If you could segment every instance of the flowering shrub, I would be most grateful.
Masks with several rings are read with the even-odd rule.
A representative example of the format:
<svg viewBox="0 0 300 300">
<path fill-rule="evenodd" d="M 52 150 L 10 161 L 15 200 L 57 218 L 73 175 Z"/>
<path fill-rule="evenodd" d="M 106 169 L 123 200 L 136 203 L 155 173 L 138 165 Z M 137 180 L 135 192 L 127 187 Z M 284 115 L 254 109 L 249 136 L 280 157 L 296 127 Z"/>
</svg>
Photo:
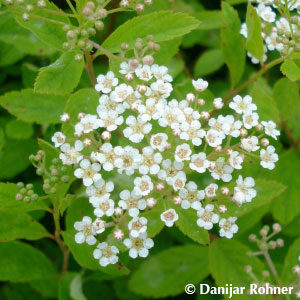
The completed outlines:
<svg viewBox="0 0 300 300">
<path fill-rule="evenodd" d="M 253 282 L 264 289 L 270 286 L 289 287 L 294 291 L 285 298 L 300 297 L 299 268 L 299 191 L 299 85 L 299 4 L 297 0 L 267 1 L 225 0 L 220 5 L 207 1 L 167 0 L 83 0 L 67 1 L 0 0 L 0 66 L 1 70 L 0 167 L 0 279 L 4 282 L 0 289 L 1 299 L 51 299 L 68 300 L 164 298 L 190 292 L 187 285 L 205 282 L 212 286 L 246 286 L 246 292 Z M 279 257 L 269 253 L 275 248 L 281 248 Z M 260 238 L 253 234 L 261 225 Z M 259 250 L 254 250 L 250 242 L 255 242 Z"/>
</svg>

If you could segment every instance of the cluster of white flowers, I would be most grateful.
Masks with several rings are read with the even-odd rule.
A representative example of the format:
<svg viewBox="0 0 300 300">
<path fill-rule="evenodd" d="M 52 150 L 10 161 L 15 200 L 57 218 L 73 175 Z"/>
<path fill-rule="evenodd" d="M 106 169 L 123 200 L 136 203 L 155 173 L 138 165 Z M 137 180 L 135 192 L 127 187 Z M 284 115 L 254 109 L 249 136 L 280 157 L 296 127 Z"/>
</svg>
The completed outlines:
<svg viewBox="0 0 300 300">
<path fill-rule="evenodd" d="M 245 178 L 234 174 L 234 170 L 241 170 L 243 164 L 255 156 L 264 168 L 273 169 L 278 157 L 265 135 L 277 139 L 279 132 L 272 121 L 259 121 L 257 109 L 250 96 L 235 96 L 229 105 L 233 114 L 211 117 L 209 112 L 201 110 L 204 100 L 199 96 L 209 85 L 202 78 L 192 82 L 195 89 L 194 93 L 187 94 L 184 100 L 169 99 L 173 89 L 167 67 L 150 64 L 139 64 L 135 59 L 121 63 L 117 77 L 111 70 L 105 75 L 99 75 L 95 89 L 101 93 L 96 115 L 79 113 L 79 122 L 74 126 L 75 138 L 69 139 L 61 132 L 55 133 L 51 141 L 61 150 L 60 158 L 64 164 L 74 165 L 74 175 L 83 181 L 90 204 L 94 207 L 95 220 L 86 216 L 74 225 L 78 233 L 74 236 L 77 243 L 86 243 L 93 245 L 97 243 L 97 235 L 104 232 L 108 227 L 115 227 L 113 235 L 116 240 L 122 240 L 132 258 L 147 256 L 154 243 L 147 235 L 148 221 L 143 215 L 143 211 L 150 211 L 158 203 L 163 202 L 160 218 L 169 228 L 180 218 L 176 211 L 180 209 L 185 210 L 190 209 L 194 211 L 197 225 L 206 230 L 211 230 L 216 223 L 220 227 L 220 236 L 230 238 L 238 231 L 237 218 L 232 216 L 220 217 L 228 210 L 223 201 L 233 201 L 239 206 L 252 200 L 256 195 L 254 178 L 249 177 Z M 118 262 L 117 254 L 121 251 L 111 240 L 99 243 L 93 255 L 103 267 Z M 116 195 L 114 183 L 103 178 L 113 177 L 118 173 L 131 176 L 133 188 L 128 187 Z M 213 100 L 214 114 L 225 105 L 221 98 Z M 211 175 L 211 183 L 201 179 L 204 173 Z M 127 146 L 119 146 L 119 140 L 123 132 L 122 145 L 126 142 Z M 198 177 L 197 182 L 190 180 L 191 176 Z M 260 150 L 260 157 L 253 153 Z M 232 180 L 236 185 L 228 185 Z M 64 115 L 64 121 L 69 119 Z M 219 199 L 223 204 L 218 204 Z"/>
<path fill-rule="evenodd" d="M 257 4 L 255 8 L 261 20 L 262 30 L 262 35 L 264 42 L 264 49 L 263 62 L 267 61 L 267 52 L 276 50 L 279 51 L 282 56 L 286 56 L 294 50 L 296 45 L 300 38 L 300 17 L 296 15 L 291 16 L 291 12 L 296 11 L 299 15 L 300 7 L 300 0 L 247 0 L 250 2 L 254 2 Z M 246 23 L 242 23 L 240 33 L 247 39 L 248 32 Z M 248 54 L 253 64 L 257 64 L 261 61 L 248 52 Z M 276 16 L 280 14 L 280 18 Z"/>
</svg>

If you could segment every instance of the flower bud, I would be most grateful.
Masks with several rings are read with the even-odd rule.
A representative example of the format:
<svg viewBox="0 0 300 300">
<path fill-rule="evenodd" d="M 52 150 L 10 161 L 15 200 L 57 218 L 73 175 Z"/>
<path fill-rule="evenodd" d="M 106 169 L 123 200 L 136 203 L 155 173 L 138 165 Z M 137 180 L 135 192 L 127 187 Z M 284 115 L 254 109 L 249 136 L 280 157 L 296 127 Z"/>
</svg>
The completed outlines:
<svg viewBox="0 0 300 300">
<path fill-rule="evenodd" d="M 268 139 L 267 138 L 263 138 L 261 141 L 261 145 L 264 147 L 267 147 L 269 144 L 270 143 Z"/>
<path fill-rule="evenodd" d="M 223 108 L 224 104 L 222 100 L 222 98 L 215 98 L 213 101 L 213 105 L 215 109 L 219 109 L 218 110 Z"/>
<path fill-rule="evenodd" d="M 81 111 L 78 115 L 78 119 L 80 120 L 85 117 L 86 114 L 82 112 Z"/>
<path fill-rule="evenodd" d="M 215 152 L 219 153 L 220 151 L 221 153 L 222 149 L 221 145 L 219 145 L 214 148 Z"/>
<path fill-rule="evenodd" d="M 224 195 L 228 195 L 229 193 L 229 188 L 227 187 L 222 187 L 221 189 L 221 193 Z"/>
<path fill-rule="evenodd" d="M 152 65 L 154 61 L 154 60 L 153 56 L 149 55 L 146 55 L 142 60 L 145 65 Z"/>
<path fill-rule="evenodd" d="M 199 99 L 198 100 L 198 105 L 202 106 L 205 105 L 205 100 L 201 98 Z"/>
<path fill-rule="evenodd" d="M 243 137 L 247 136 L 248 132 L 245 128 L 241 128 L 240 131 L 240 135 Z"/>
<path fill-rule="evenodd" d="M 219 205 L 218 209 L 219 213 L 223 214 L 226 213 L 227 209 L 228 208 L 224 205 Z"/>
<path fill-rule="evenodd" d="M 22 194 L 18 193 L 16 195 L 16 200 L 19 200 L 17 201 L 22 200 L 23 197 Z"/>
<path fill-rule="evenodd" d="M 128 8 L 129 6 L 129 1 L 127 0 L 122 0 L 120 3 L 120 7 L 124 8 Z"/>
<path fill-rule="evenodd" d="M 134 78 L 133 74 L 131 73 L 129 73 L 125 75 L 125 79 L 128 81 L 132 81 Z"/>
<path fill-rule="evenodd" d="M 22 16 L 23 21 L 28 21 L 29 19 L 29 14 L 25 13 L 23 13 Z"/>
<path fill-rule="evenodd" d="M 88 7 L 84 7 L 82 11 L 82 14 L 85 16 L 89 16 L 94 12 Z"/>
<path fill-rule="evenodd" d="M 136 90 L 137 88 L 137 91 L 141 94 L 145 94 L 147 90 L 147 87 L 144 85 L 137 85 Z"/>
<path fill-rule="evenodd" d="M 284 245 L 284 240 L 282 239 L 277 239 L 276 243 L 277 245 L 277 247 L 283 247 Z"/>
<path fill-rule="evenodd" d="M 277 244 L 276 243 L 275 241 L 270 241 L 268 245 L 269 245 L 269 248 L 273 250 L 276 249 Z"/>
<path fill-rule="evenodd" d="M 70 117 L 68 113 L 64 113 L 60 116 L 60 120 L 63 122 L 68 122 L 70 119 Z"/>
<path fill-rule="evenodd" d="M 113 234 L 115 239 L 118 240 L 122 240 L 124 237 L 124 232 L 120 229 L 116 229 Z"/>
<path fill-rule="evenodd" d="M 73 30 L 69 30 L 67 33 L 67 38 L 72 39 L 76 38 L 76 34 Z"/>
<path fill-rule="evenodd" d="M 79 62 L 83 60 L 83 58 L 82 54 L 76 54 L 74 58 L 75 60 L 75 61 Z"/>
<path fill-rule="evenodd" d="M 252 267 L 249 265 L 247 265 L 247 267 L 246 265 L 244 269 L 246 273 L 251 273 L 252 271 Z"/>
<path fill-rule="evenodd" d="M 107 17 L 107 10 L 103 8 L 102 8 L 98 10 L 97 9 L 97 14 L 98 14 L 101 19 L 102 17 L 102 19 Z"/>
<path fill-rule="evenodd" d="M 87 139 L 84 139 L 83 143 L 85 147 L 86 147 L 90 146 L 92 142 L 91 141 L 89 138 L 85 138 Z"/>
<path fill-rule="evenodd" d="M 140 62 L 136 59 L 132 59 L 131 61 L 130 59 L 130 66 L 132 69 L 136 69 L 138 67 L 139 63 Z"/>
<path fill-rule="evenodd" d="M 95 28 L 100 31 L 101 29 L 102 31 L 104 27 L 104 23 L 101 21 L 97 21 L 93 24 L 95 24 Z"/>
<path fill-rule="evenodd" d="M 195 95 L 192 93 L 188 93 L 186 96 L 186 100 L 190 103 L 194 102 L 195 100 Z"/>
<path fill-rule="evenodd" d="M 210 118 L 210 114 L 206 111 L 202 111 L 200 114 L 201 119 L 206 120 L 208 120 Z"/>
<path fill-rule="evenodd" d="M 282 229 L 281 225 L 278 223 L 274 223 L 272 227 L 274 232 L 279 233 Z"/>
<path fill-rule="evenodd" d="M 250 234 L 248 238 L 249 240 L 249 241 L 253 242 L 257 241 L 257 238 L 255 234 Z"/>
<path fill-rule="evenodd" d="M 146 201 L 147 206 L 150 208 L 154 207 L 156 205 L 157 201 L 155 198 L 151 197 L 149 198 L 147 198 Z"/>
<path fill-rule="evenodd" d="M 160 49 L 160 45 L 155 43 L 153 48 L 155 52 L 156 51 L 159 51 Z"/>
<path fill-rule="evenodd" d="M 159 182 L 160 183 L 157 183 L 155 188 L 157 189 L 155 190 L 161 191 L 165 189 L 165 184 L 163 182 Z"/>
<path fill-rule="evenodd" d="M 121 45 L 121 49 L 126 51 L 127 50 L 129 49 L 129 45 L 126 43 L 122 43 Z"/>
<path fill-rule="evenodd" d="M 140 3 L 138 4 L 137 4 L 135 8 L 137 12 L 141 12 L 140 13 L 144 11 L 144 5 Z"/>
<path fill-rule="evenodd" d="M 106 141 L 110 140 L 111 138 L 111 133 L 108 131 L 103 131 L 101 135 L 101 138 Z"/>
<path fill-rule="evenodd" d="M 173 199 L 173 203 L 176 205 L 180 205 L 182 201 L 181 197 L 179 196 L 175 196 Z"/>
</svg>

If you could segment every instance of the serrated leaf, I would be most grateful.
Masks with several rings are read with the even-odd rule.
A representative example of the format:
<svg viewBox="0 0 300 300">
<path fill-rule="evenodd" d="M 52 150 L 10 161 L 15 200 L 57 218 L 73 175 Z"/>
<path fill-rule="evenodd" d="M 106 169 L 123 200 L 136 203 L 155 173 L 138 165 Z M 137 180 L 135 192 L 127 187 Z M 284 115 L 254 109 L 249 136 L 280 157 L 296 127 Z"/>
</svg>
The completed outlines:
<svg viewBox="0 0 300 300">
<path fill-rule="evenodd" d="M 256 11 L 250 2 L 248 2 L 247 13 L 246 18 L 247 30 L 247 34 L 246 49 L 256 58 L 261 61 L 262 61 L 264 52 L 263 47 L 263 41 L 261 33 L 261 21 Z"/>
<path fill-rule="evenodd" d="M 196 78 L 211 74 L 218 70 L 223 66 L 224 62 L 221 49 L 211 49 L 213 50 L 208 50 L 203 53 L 197 60 L 195 64 L 194 73 L 194 75 Z"/>
<path fill-rule="evenodd" d="M 220 28 L 222 24 L 221 12 L 218 10 L 204 10 L 199 12 L 195 15 L 200 22 L 198 29 L 203 30 L 209 30 L 213 29 Z"/>
<path fill-rule="evenodd" d="M 197 212 L 191 209 L 187 210 L 184 210 L 180 208 L 176 210 L 177 213 L 179 217 L 178 221 L 175 223 L 176 225 L 179 229 L 181 231 L 190 238 L 196 242 L 200 243 L 201 244 L 209 244 L 209 236 L 208 231 L 201 228 L 197 225 Z"/>
<path fill-rule="evenodd" d="M 189 283 L 193 283 L 196 284 L 202 281 L 209 273 L 208 262 L 208 248 L 197 245 L 187 245 L 174 247 L 160 252 L 156 255 L 151 256 L 144 262 L 140 266 L 130 278 L 129 285 L 130 290 L 146 297 L 157 298 L 177 295 L 183 293 L 185 285 Z"/>
<path fill-rule="evenodd" d="M 156 64 L 163 65 L 167 65 L 175 54 L 177 53 L 182 40 L 181 37 L 168 41 L 165 41 L 160 43 L 160 50 L 153 55 L 154 59 Z"/>
<path fill-rule="evenodd" d="M 81 112 L 88 114 L 96 114 L 96 109 L 99 103 L 99 95 L 94 89 L 90 88 L 84 88 L 86 89 L 81 89 L 73 94 L 69 97 L 65 107 L 65 112 L 70 115 L 70 123 L 75 124 L 78 120 L 78 114 Z M 69 137 L 73 137 L 74 131 L 74 127 L 67 123 L 64 123 L 62 127 L 63 132 Z"/>
<path fill-rule="evenodd" d="M 248 253 L 252 250 L 239 242 L 235 240 L 222 239 L 218 239 L 213 242 L 210 247 L 209 256 L 209 261 L 211 273 L 215 280 L 218 286 L 226 286 L 229 282 L 233 286 L 244 286 L 248 287 L 254 281 L 244 270 L 245 266 L 250 265 L 252 267 L 254 274 L 261 274 L 264 269 L 265 269 L 264 265 L 257 257 L 253 256 L 249 259 Z M 241 295 L 233 295 L 231 299 L 241 299 Z M 260 299 L 260 296 L 251 295 L 253 299 Z"/>
<path fill-rule="evenodd" d="M 14 10 L 12 12 L 14 15 L 16 20 L 19 24 L 32 32 L 42 41 L 46 44 L 59 50 L 63 51 L 63 44 L 66 40 L 66 33 L 63 29 L 63 24 L 69 24 L 69 18 L 61 15 L 55 14 L 50 13 L 43 9 L 39 9 L 34 13 L 43 18 L 50 19 L 63 23 L 59 24 L 38 18 L 31 17 L 28 21 L 24 21 L 22 17 L 22 13 Z M 56 11 L 57 12 L 61 12 L 54 3 L 45 0 L 46 6 L 45 8 Z"/>
<path fill-rule="evenodd" d="M 78 84 L 82 73 L 84 64 L 84 60 L 78 61 L 75 60 L 76 51 L 72 51 L 63 53 L 54 63 L 46 67 L 41 68 L 39 73 L 36 79 L 34 87 L 35 92 L 46 93 L 58 95 L 62 95 L 67 94 L 73 91 Z"/>
<path fill-rule="evenodd" d="M 8 111 L 19 119 L 26 122 L 34 122 L 39 124 L 60 123 L 60 116 L 63 112 L 67 100 L 67 96 L 50 95 L 44 94 L 35 93 L 30 89 L 25 89 L 20 91 L 15 91 L 7 93 L 5 95 L 0 97 L 0 105 L 4 107 Z"/>
<path fill-rule="evenodd" d="M 300 182 L 300 175 L 296 172 L 291 171 L 294 170 L 299 170 L 300 166 L 300 160 L 299 153 L 291 150 L 281 155 L 276 167 L 273 171 L 273 177 L 278 179 L 283 183 L 287 185 L 287 189 L 276 199 L 272 208 L 274 217 L 277 220 L 283 225 L 287 224 L 290 222 L 300 214 L 299 188 Z"/>
<path fill-rule="evenodd" d="M 18 213 L 22 213 L 37 210 L 46 210 L 47 206 L 43 201 L 39 200 L 26 203 L 25 202 L 16 200 L 16 195 L 19 191 L 19 189 L 16 184 L 12 183 L 0 183 L 0 212 L 7 211 L 13 212 L 17 214 Z"/>
<path fill-rule="evenodd" d="M 30 138 L 33 134 L 34 133 L 33 129 L 32 124 L 27 123 L 17 120 L 12 120 L 7 123 L 5 128 L 7 137 L 11 139 L 23 140 L 26 139 Z"/>
<path fill-rule="evenodd" d="M 137 17 L 131 19 L 117 28 L 104 42 L 102 46 L 106 49 L 112 52 L 120 52 L 120 43 L 125 42 L 129 45 L 129 49 L 132 49 L 137 38 L 146 38 L 147 35 L 153 35 L 155 43 L 174 39 L 188 33 L 199 26 L 199 21 L 193 17 L 183 13 L 173 13 L 170 11 L 160 11 Z"/>
<path fill-rule="evenodd" d="M 239 17 L 236 11 L 227 3 L 223 1 L 222 4 L 222 15 L 223 25 L 221 29 L 221 48 L 223 53 L 223 57 L 226 64 L 229 68 L 232 86 L 233 88 L 238 83 L 242 76 L 244 71 L 246 55 L 244 48 L 244 42 L 243 38 L 240 33 L 240 29 L 241 25 Z"/>
<path fill-rule="evenodd" d="M 35 79 L 38 73 L 38 68 L 35 66 L 29 63 L 23 63 L 21 67 L 22 77 L 23 84 L 25 88 L 33 88 L 34 86 Z"/>
<path fill-rule="evenodd" d="M 0 243 L 0 281 L 25 282 L 40 279 L 52 278 L 57 275 L 52 263 L 44 254 L 35 248 L 27 244 L 20 242 L 13 241 L 15 242 Z"/>
<path fill-rule="evenodd" d="M 299 264 L 300 248 L 300 238 L 297 238 L 289 248 L 286 256 L 284 261 L 284 265 L 281 276 L 282 281 L 286 284 L 290 284 L 292 281 L 293 283 L 296 278 L 296 276 L 292 270 L 294 266 Z"/>
<path fill-rule="evenodd" d="M 0 67 L 8 66 L 15 63 L 21 59 L 23 58 L 24 54 L 20 50 L 13 46 L 5 42 L 1 41 L 0 42 Z"/>
<path fill-rule="evenodd" d="M 36 240 L 45 237 L 49 236 L 45 228 L 34 219 L 25 213 L 17 213 L 13 211 L 6 211 L 1 211 L 0 222 L 1 229 L 0 234 L 0 242 L 6 242 L 18 239 Z"/>
<path fill-rule="evenodd" d="M 294 82 L 300 80 L 300 69 L 299 67 L 294 61 L 290 60 L 286 60 L 281 64 L 280 68 L 281 72 L 290 80 Z"/>
</svg>

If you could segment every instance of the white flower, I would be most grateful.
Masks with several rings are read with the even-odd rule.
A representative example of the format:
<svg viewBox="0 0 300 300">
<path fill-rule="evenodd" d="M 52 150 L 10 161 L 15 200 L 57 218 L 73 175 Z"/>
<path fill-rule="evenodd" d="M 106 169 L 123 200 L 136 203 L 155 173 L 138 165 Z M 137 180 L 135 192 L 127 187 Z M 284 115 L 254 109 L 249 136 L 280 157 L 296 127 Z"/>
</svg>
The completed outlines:
<svg viewBox="0 0 300 300">
<path fill-rule="evenodd" d="M 150 177 L 147 175 L 145 175 L 141 177 L 136 177 L 134 180 L 134 186 L 135 184 L 134 190 L 138 193 L 139 193 L 143 196 L 148 195 L 153 189 L 153 184 Z"/>
<path fill-rule="evenodd" d="M 97 78 L 97 83 L 95 86 L 96 91 L 101 92 L 106 94 L 110 92 L 111 92 L 112 88 L 118 85 L 118 78 L 115 77 L 113 72 L 111 71 L 110 71 L 105 75 L 100 74 Z"/>
<path fill-rule="evenodd" d="M 96 115 L 95 115 L 88 114 L 81 118 L 80 122 L 75 125 L 75 135 L 79 136 L 83 134 L 84 133 L 88 133 L 94 130 L 99 128 L 102 124 L 101 120 L 98 119 Z"/>
<path fill-rule="evenodd" d="M 179 171 L 183 169 L 184 165 L 184 163 L 175 161 L 172 163 L 173 162 L 169 159 L 167 159 L 162 162 L 162 168 L 158 173 L 158 178 L 162 180 L 164 180 L 170 185 L 172 185 L 175 177 L 178 173 Z"/>
<path fill-rule="evenodd" d="M 152 83 L 150 87 L 154 93 L 158 93 L 161 97 L 160 97 L 161 99 L 165 99 L 169 97 L 173 89 L 172 85 L 168 82 L 164 82 L 163 80 L 157 80 L 157 81 Z"/>
<path fill-rule="evenodd" d="M 152 239 L 148 238 L 147 239 L 147 234 L 141 234 L 138 238 L 131 237 L 124 240 L 124 245 L 129 249 L 129 256 L 132 258 L 137 258 L 138 256 L 143 257 L 147 257 L 149 253 L 149 249 L 153 247 L 154 243 Z"/>
<path fill-rule="evenodd" d="M 112 216 L 114 212 L 114 201 L 111 199 L 109 199 L 109 194 L 108 196 L 102 197 L 101 200 L 97 199 L 92 203 L 93 207 L 95 208 L 94 213 L 96 216 L 100 218 L 104 216 L 104 215 L 108 216 Z"/>
<path fill-rule="evenodd" d="M 74 146 L 75 147 L 71 147 L 69 143 L 66 143 L 61 146 L 61 152 L 59 155 L 60 159 L 62 160 L 63 164 L 69 165 L 79 163 L 83 156 L 79 151 L 81 151 L 83 148 L 83 144 L 80 140 L 76 140 Z"/>
<path fill-rule="evenodd" d="M 270 35 L 265 38 L 265 40 L 268 50 L 272 51 L 276 49 L 276 50 L 280 51 L 284 49 L 284 44 L 278 42 L 278 36 L 277 32 L 272 32 Z"/>
<path fill-rule="evenodd" d="M 96 234 L 100 234 L 105 231 L 105 226 L 106 222 L 100 218 L 98 216 L 95 221 L 94 221 L 92 225 L 93 225 L 93 228 Z"/>
<path fill-rule="evenodd" d="M 261 166 L 270 170 L 274 169 L 275 167 L 275 162 L 279 161 L 278 160 L 278 156 L 275 152 L 275 148 L 273 146 L 269 146 L 265 149 L 263 149 L 260 151 L 260 155 L 261 163 L 260 161 Z"/>
<path fill-rule="evenodd" d="M 216 161 L 216 166 L 211 172 L 212 177 L 217 180 L 218 180 L 222 179 L 224 182 L 228 182 L 231 181 L 232 177 L 231 173 L 233 172 L 233 168 L 225 163 L 225 158 L 223 157 L 219 157 Z"/>
<path fill-rule="evenodd" d="M 56 132 L 52 137 L 51 139 L 53 143 L 54 143 L 56 148 L 59 147 L 64 143 L 66 139 L 65 135 L 61 132 Z"/>
<path fill-rule="evenodd" d="M 118 146 L 114 148 L 113 147 L 110 143 L 104 143 L 101 147 L 99 152 L 92 152 L 91 154 L 91 158 L 101 163 L 104 170 L 107 171 L 112 171 L 115 166 L 116 168 L 116 160 L 120 158 L 120 157 L 123 153 L 123 149 L 119 146 Z"/>
<path fill-rule="evenodd" d="M 260 123 L 264 126 L 265 130 L 265 133 L 270 136 L 274 138 L 276 140 L 277 140 L 277 136 L 281 135 L 280 134 L 280 131 L 276 129 L 276 125 L 273 121 L 269 121 L 267 122 L 263 121 Z"/>
<path fill-rule="evenodd" d="M 275 22 L 276 15 L 272 10 L 270 6 L 266 6 L 263 4 L 259 4 L 257 8 L 256 8 L 258 16 L 259 16 L 265 21 L 270 23 Z"/>
<path fill-rule="evenodd" d="M 111 99 L 110 96 L 106 95 L 102 95 L 99 100 L 99 104 L 97 107 L 97 112 L 99 116 L 100 114 L 101 116 L 102 112 L 108 111 L 106 112 L 112 111 L 115 113 L 119 114 L 118 115 L 123 113 L 125 111 L 125 107 L 123 103 L 117 102 Z"/>
<path fill-rule="evenodd" d="M 99 163 L 92 163 L 87 159 L 83 159 L 80 163 L 80 168 L 77 168 L 74 173 L 75 177 L 80 178 L 82 178 L 83 182 L 83 183 L 85 186 L 89 186 L 91 185 L 98 180 L 99 180 L 102 178 L 101 174 L 97 173 L 100 171 L 101 167 Z"/>
<path fill-rule="evenodd" d="M 139 65 L 137 69 L 136 67 L 135 73 L 138 78 L 143 81 L 148 81 L 152 79 L 153 75 L 151 71 L 151 67 L 147 65 Z"/>
<path fill-rule="evenodd" d="M 110 95 L 111 99 L 117 102 L 122 102 L 126 100 L 133 92 L 133 88 L 132 87 L 127 85 L 123 83 L 116 87 L 114 91 L 112 91 Z"/>
<path fill-rule="evenodd" d="M 196 91 L 202 92 L 202 91 L 206 90 L 208 86 L 208 82 L 200 78 L 196 80 L 192 80 L 192 83 Z"/>
<path fill-rule="evenodd" d="M 62 122 L 66 122 L 70 120 L 70 118 L 69 114 L 65 112 L 65 114 L 64 112 L 61 116 L 60 114 L 60 119 Z"/>
<path fill-rule="evenodd" d="M 115 264 L 118 262 L 118 258 L 117 255 L 119 252 L 119 250 L 114 246 L 110 246 L 105 242 L 101 242 L 103 243 L 99 243 L 97 247 L 93 252 L 93 254 L 94 258 L 99 260 L 99 264 L 103 267 L 105 267 L 110 264 Z"/>
<path fill-rule="evenodd" d="M 228 219 L 222 218 L 219 223 L 220 228 L 221 228 L 219 233 L 221 237 L 225 237 L 229 239 L 233 238 L 233 234 L 237 233 L 238 229 L 238 227 L 235 223 L 235 221 L 238 219 L 235 217 L 229 217 Z"/>
<path fill-rule="evenodd" d="M 244 23 L 241 25 L 240 34 L 243 35 L 247 40 L 248 32 L 247 25 L 248 24 Z"/>
<path fill-rule="evenodd" d="M 241 139 L 241 148 L 249 152 L 253 152 L 259 149 L 260 147 L 258 145 L 258 138 L 256 136 L 252 136 L 250 137 Z"/>
<path fill-rule="evenodd" d="M 170 82 L 172 82 L 173 79 L 171 75 L 168 74 L 168 68 L 165 66 L 160 66 L 156 64 L 155 64 L 151 66 L 151 70 L 153 74 L 156 79 L 165 81 Z"/>
<path fill-rule="evenodd" d="M 174 225 L 174 221 L 175 223 L 178 219 L 179 218 L 178 215 L 174 209 L 169 209 L 165 211 L 160 215 L 161 220 L 165 223 L 166 226 L 171 227 Z"/>
<path fill-rule="evenodd" d="M 201 207 L 201 200 L 205 199 L 205 194 L 203 190 L 198 190 L 196 183 L 192 181 L 190 181 L 184 186 L 186 187 L 179 190 L 179 195 L 182 199 L 181 206 L 184 209 L 192 208 L 198 211 Z"/>
<path fill-rule="evenodd" d="M 199 173 L 204 173 L 209 166 L 210 166 L 210 162 L 206 159 L 206 154 L 203 152 L 201 152 L 197 154 L 193 154 L 191 157 L 191 162 L 189 165 L 189 167 L 193 170 L 197 171 Z"/>
<path fill-rule="evenodd" d="M 234 110 L 239 114 L 247 114 L 251 113 L 255 110 L 257 110 L 257 106 L 256 105 L 252 103 L 252 97 L 248 95 L 247 95 L 243 98 L 240 96 L 238 95 L 233 98 L 233 99 L 234 100 L 229 103 L 229 107 Z"/>
<path fill-rule="evenodd" d="M 151 123 L 145 122 L 143 121 L 139 115 L 137 119 L 132 115 L 128 117 L 127 116 L 126 123 L 129 127 L 128 127 L 123 130 L 124 136 L 134 143 L 138 143 L 141 142 L 144 137 L 144 135 L 149 133 L 151 131 L 152 127 Z"/>
<path fill-rule="evenodd" d="M 256 190 L 252 188 L 255 186 L 255 182 L 253 178 L 252 177 L 248 177 L 244 179 L 243 178 L 240 174 L 236 182 L 238 184 L 237 185 L 234 189 L 234 193 L 233 200 L 239 204 L 241 205 L 242 203 L 247 202 L 251 202 L 253 198 L 257 197 L 256 196 Z"/>
<path fill-rule="evenodd" d="M 257 113 L 253 112 L 255 113 L 245 114 L 243 116 L 243 122 L 244 126 L 246 129 L 250 129 L 257 125 L 258 125 L 258 121 L 259 117 Z"/>
<path fill-rule="evenodd" d="M 128 228 L 131 236 L 135 238 L 136 238 L 141 234 L 142 234 L 146 233 L 147 227 L 147 219 L 144 217 L 133 217 L 133 218 L 128 224 Z"/>
<path fill-rule="evenodd" d="M 222 109 L 224 105 L 224 103 L 222 99 L 223 98 L 216 98 L 213 100 L 213 104 L 216 109 Z"/>
<path fill-rule="evenodd" d="M 96 242 L 96 238 L 93 236 L 96 234 L 93 227 L 92 220 L 90 217 L 86 216 L 84 216 L 82 220 L 83 221 L 78 221 L 74 223 L 74 227 L 78 232 L 77 234 L 76 232 L 75 239 L 76 243 L 81 244 L 85 242 L 90 245 L 94 245 Z"/>
<path fill-rule="evenodd" d="M 185 143 L 176 147 L 175 154 L 175 160 L 179 162 L 181 162 L 185 160 L 190 160 L 190 157 L 192 152 L 190 148 L 189 144 Z"/>
<path fill-rule="evenodd" d="M 128 210 L 128 214 L 132 217 L 135 217 L 139 215 L 139 211 L 145 209 L 147 205 L 146 206 L 146 201 L 143 199 L 141 199 L 142 195 L 134 190 L 130 193 L 131 192 L 127 190 L 123 190 L 122 192 L 121 190 L 120 196 L 121 200 L 117 204 L 124 209 Z"/>
<path fill-rule="evenodd" d="M 143 104 L 138 105 L 138 112 L 140 113 L 140 117 L 142 121 L 146 122 L 152 120 L 150 119 L 156 120 L 160 118 L 162 114 L 165 105 L 165 100 L 161 100 L 157 103 L 155 99 L 151 98 L 148 98 L 145 105 Z"/>
<path fill-rule="evenodd" d="M 185 120 L 185 117 L 182 110 L 181 109 L 177 107 L 173 107 L 169 104 L 165 106 L 163 112 L 162 110 L 161 116 L 158 121 L 160 126 L 162 127 L 166 127 L 168 126 L 172 128 L 173 128 L 176 126 L 178 127 L 179 124 Z"/>
<path fill-rule="evenodd" d="M 142 158 L 138 150 L 130 146 L 126 146 L 125 148 L 119 150 L 119 155 L 120 157 L 115 161 L 115 165 L 118 169 L 118 173 L 122 173 L 124 170 L 127 175 L 132 175 L 134 172 L 134 170 L 138 169 Z"/>
<path fill-rule="evenodd" d="M 153 135 L 152 135 L 150 139 L 150 144 L 153 149 L 156 150 L 156 149 L 160 151 L 160 152 L 164 151 L 167 145 L 167 142 L 168 138 L 167 134 L 163 133 L 158 133 Z"/>
<path fill-rule="evenodd" d="M 114 189 L 114 183 L 111 181 L 105 182 L 102 178 L 98 180 L 92 185 L 87 187 L 86 192 L 86 193 L 89 197 L 90 204 L 91 203 L 95 202 L 94 201 L 103 199 L 110 195 L 110 194 Z"/>
<path fill-rule="evenodd" d="M 117 112 L 116 111 L 108 110 L 104 111 L 106 110 L 100 111 L 99 110 L 97 111 L 100 118 L 100 127 L 103 127 L 107 129 L 108 131 L 112 131 L 116 130 L 118 126 L 122 124 L 124 120 L 123 116 L 119 116 Z"/>
<path fill-rule="evenodd" d="M 219 132 L 213 129 L 209 129 L 206 134 L 206 140 L 209 146 L 213 147 L 217 147 L 217 146 L 222 144 L 222 137 Z"/>
<path fill-rule="evenodd" d="M 229 159 L 228 161 L 231 166 L 236 169 L 242 169 L 243 157 L 238 151 L 233 151 L 230 155 Z"/>
<path fill-rule="evenodd" d="M 156 174 L 159 172 L 160 168 L 159 164 L 161 163 L 162 159 L 162 155 L 159 153 L 154 153 L 154 151 L 152 147 L 148 146 L 149 147 L 144 147 L 142 151 L 143 152 L 142 159 L 142 160 L 139 167 L 139 172 L 144 175 L 149 173 L 152 174 Z"/>
<path fill-rule="evenodd" d="M 130 74 L 134 73 L 135 67 L 134 69 L 131 65 L 131 60 L 127 61 L 129 62 L 123 62 L 120 64 L 120 68 L 119 73 L 123 74 L 124 75 Z"/>
<path fill-rule="evenodd" d="M 185 186 L 186 180 L 186 175 L 183 171 L 179 171 L 173 178 L 171 182 L 171 186 L 172 185 L 174 190 L 176 191 L 181 189 Z"/>
<path fill-rule="evenodd" d="M 216 196 L 216 192 L 218 188 L 218 185 L 213 183 L 209 184 L 205 189 L 206 190 L 204 190 L 207 197 L 214 197 Z"/>
<path fill-rule="evenodd" d="M 219 219 L 219 215 L 213 212 L 214 210 L 214 205 L 210 204 L 207 204 L 204 209 L 202 207 L 198 210 L 197 215 L 199 218 L 197 221 L 197 225 L 200 227 L 202 227 L 207 230 L 209 230 L 213 228 L 213 224 L 214 224 L 218 223 Z"/>
<path fill-rule="evenodd" d="M 180 127 L 179 127 L 181 132 L 179 137 L 184 140 L 188 140 L 192 141 L 192 144 L 196 146 L 200 146 L 202 143 L 202 138 L 205 137 L 206 133 L 204 130 L 200 129 L 201 125 L 199 121 L 198 120 L 194 120 L 190 124 L 186 122 L 181 123 Z"/>
</svg>

